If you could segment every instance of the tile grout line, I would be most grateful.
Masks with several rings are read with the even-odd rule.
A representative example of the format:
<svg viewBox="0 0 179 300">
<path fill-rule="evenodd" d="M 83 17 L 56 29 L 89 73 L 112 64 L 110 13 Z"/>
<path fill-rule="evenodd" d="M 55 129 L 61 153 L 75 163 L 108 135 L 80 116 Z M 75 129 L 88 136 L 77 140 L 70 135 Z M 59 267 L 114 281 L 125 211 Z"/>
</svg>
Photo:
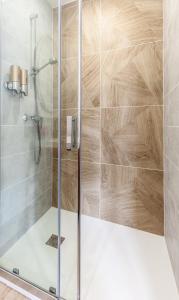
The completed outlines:
<svg viewBox="0 0 179 300">
<path fill-rule="evenodd" d="M 163 43 L 163 40 L 155 40 L 157 41 L 153 41 L 141 43 L 134 45 L 129 46 L 121 48 L 112 48 L 108 50 L 101 50 L 101 53 L 106 54 L 110 53 L 108 52 L 121 51 L 134 48 L 148 45 L 152 45 L 156 44 Z"/>
<path fill-rule="evenodd" d="M 133 166 L 119 165 L 121 164 L 106 163 L 102 162 L 102 165 L 106 165 L 119 167 L 126 168 L 138 169 L 143 170 L 154 171 L 163 172 L 163 169 L 158 169 L 152 168 L 154 169 L 150 168 L 138 167 Z"/>
<path fill-rule="evenodd" d="M 33 149 L 31 150 L 30 150 L 22 152 L 16 152 L 12 154 L 2 155 L 0 158 L 0 160 L 5 160 L 3 159 L 11 158 L 17 156 L 15 157 L 20 156 L 24 156 L 22 155 L 33 153 Z M 48 154 L 46 153 L 44 154 L 48 156 Z"/>
<path fill-rule="evenodd" d="M 158 172 L 162 172 L 165 170 L 161 169 L 150 168 L 140 167 L 131 166 L 129 165 L 130 166 L 119 164 L 109 163 L 101 162 L 103 161 L 99 162 L 95 162 L 82 160 L 83 163 L 95 165 L 100 165 L 113 166 L 125 168 L 138 169 L 143 170 L 154 171 Z M 62 159 L 62 161 L 66 161 L 77 162 L 77 160 L 67 159 Z"/>
<path fill-rule="evenodd" d="M 163 43 L 163 40 L 159 40 L 147 42 L 141 43 L 134 45 L 129 46 L 120 48 L 112 48 L 108 50 L 101 50 L 102 49 L 101 44 L 101 29 L 100 31 L 100 49 L 99 51 L 89 54 L 82 55 L 82 57 L 88 57 L 101 55 L 101 53 L 105 54 L 106 52 L 106 54 L 110 52 L 116 51 L 120 51 L 129 49 L 138 47 L 142 46 L 155 44 L 162 43 Z M 77 56 L 70 56 L 68 57 L 63 57 L 62 60 L 63 61 L 75 59 L 77 59 Z M 101 9 L 100 10 L 101 12 Z M 101 16 L 101 13 L 100 14 Z"/>
<path fill-rule="evenodd" d="M 25 184 L 25 182 L 30 180 L 33 179 L 37 174 L 37 176 L 41 174 L 41 173 L 45 171 L 45 172 L 49 170 L 50 170 L 50 166 L 49 168 L 45 169 L 47 168 L 44 169 L 44 168 L 36 173 L 34 173 L 31 175 L 27 177 L 25 177 L 21 180 L 16 182 L 16 183 L 13 184 L 8 186 L 9 187 L 3 188 L 1 189 L 1 193 L 4 192 L 9 191 L 7 190 L 12 189 L 16 187 L 16 186 L 22 184 L 20 183 Z"/>
<path fill-rule="evenodd" d="M 164 107 L 164 106 L 163 104 L 159 105 L 161 104 L 157 105 L 154 105 L 150 104 L 152 105 L 127 105 L 115 106 L 101 107 L 101 109 L 116 109 L 131 108 L 138 108 L 153 107 Z"/>
<path fill-rule="evenodd" d="M 101 107 L 103 106 L 93 107 L 86 107 L 82 108 L 82 111 L 89 110 L 98 110 L 102 109 L 100 110 L 107 109 L 114 109 L 131 108 L 136 108 L 153 107 L 164 107 L 164 104 L 149 104 L 147 105 L 129 105 L 113 106 L 107 106 Z M 77 108 L 73 108 L 75 107 L 71 108 L 63 108 L 62 111 L 71 110 L 77 110 Z M 101 85 L 100 87 L 100 94 L 101 92 Z"/>
</svg>

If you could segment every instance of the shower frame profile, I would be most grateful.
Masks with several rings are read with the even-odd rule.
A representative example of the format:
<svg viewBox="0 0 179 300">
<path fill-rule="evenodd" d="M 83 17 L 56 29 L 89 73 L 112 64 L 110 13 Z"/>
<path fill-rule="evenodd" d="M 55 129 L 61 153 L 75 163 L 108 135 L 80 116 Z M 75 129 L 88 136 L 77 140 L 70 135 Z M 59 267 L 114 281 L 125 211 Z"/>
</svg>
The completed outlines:
<svg viewBox="0 0 179 300">
<path fill-rule="evenodd" d="M 78 126 L 78 136 L 77 138 L 78 142 L 77 148 L 78 156 L 78 184 L 77 182 L 78 188 L 78 207 L 77 218 L 78 222 L 77 251 L 77 300 L 81 300 L 81 136 L 82 128 L 81 119 L 82 97 L 82 0 L 78 0 L 78 34 L 77 32 L 78 45 L 78 102 L 77 100 L 78 106 L 78 111 L 77 115 L 78 121 L 77 120 Z M 60 159 L 58 159 L 58 209 L 61 209 L 61 165 L 61 112 L 62 107 L 61 102 L 62 96 L 61 83 L 62 47 L 62 10 L 63 0 L 58 0 L 58 46 L 59 44 L 58 51 L 58 82 L 61 82 L 58 86 L 58 103 L 59 111 L 58 109 L 59 114 L 58 119 L 58 156 Z M 60 251 L 60 247 L 58 247 L 58 265 L 59 263 L 58 271 L 59 269 L 58 276 L 59 274 L 58 282 L 59 284 L 58 289 L 60 297 L 56 299 L 61 300 L 67 300 L 62 297 L 60 291 L 61 291 L 60 268 L 61 264 Z M 58 217 L 58 222 L 59 237 L 61 237 L 61 221 Z M 58 214 L 60 215 L 60 210 Z"/>
</svg>

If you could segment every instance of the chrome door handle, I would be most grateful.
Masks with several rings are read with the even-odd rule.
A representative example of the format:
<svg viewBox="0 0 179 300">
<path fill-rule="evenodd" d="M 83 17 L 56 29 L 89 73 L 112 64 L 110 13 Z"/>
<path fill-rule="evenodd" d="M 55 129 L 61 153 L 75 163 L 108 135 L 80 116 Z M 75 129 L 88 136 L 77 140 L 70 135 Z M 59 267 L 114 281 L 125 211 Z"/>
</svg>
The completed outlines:
<svg viewBox="0 0 179 300">
<path fill-rule="evenodd" d="M 70 151 L 78 149 L 78 130 L 77 125 L 78 127 L 77 121 L 77 117 L 75 116 L 67 116 L 67 122 L 66 139 L 66 148 L 69 152 Z"/>
</svg>

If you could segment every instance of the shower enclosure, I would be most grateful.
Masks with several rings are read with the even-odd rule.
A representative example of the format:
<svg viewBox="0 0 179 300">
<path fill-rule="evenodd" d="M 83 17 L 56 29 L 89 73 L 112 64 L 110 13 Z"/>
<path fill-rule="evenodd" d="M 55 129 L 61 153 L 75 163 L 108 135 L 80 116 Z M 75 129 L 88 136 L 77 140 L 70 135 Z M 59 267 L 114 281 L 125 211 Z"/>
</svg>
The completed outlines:
<svg viewBox="0 0 179 300">
<path fill-rule="evenodd" d="M 66 36 L 69 30 L 68 3 L 55 0 L 18 0 L 8 1 L 0 1 L 1 27 L 1 165 L 0 232 L 0 268 L 26 281 L 59 299 L 76 300 L 79 296 L 79 192 L 78 188 L 80 135 L 80 78 L 80 2 L 74 2 L 76 12 L 70 29 L 73 33 L 72 41 Z M 71 79 L 75 82 L 70 86 Z M 68 61 L 69 56 L 73 62 Z"/>
<path fill-rule="evenodd" d="M 0 285 L 3 271 L 14 279 L 30 283 L 31 288 L 43 293 L 42 299 L 85 300 L 179 300 L 176 284 L 179 285 L 178 250 L 179 241 L 178 222 L 178 180 L 179 176 L 178 151 L 178 72 L 176 66 L 178 62 L 178 0 L 29 0 L 0 0 L 0 70 L 1 74 L 0 149 Z M 163 16 L 165 26 L 163 39 Z"/>
</svg>

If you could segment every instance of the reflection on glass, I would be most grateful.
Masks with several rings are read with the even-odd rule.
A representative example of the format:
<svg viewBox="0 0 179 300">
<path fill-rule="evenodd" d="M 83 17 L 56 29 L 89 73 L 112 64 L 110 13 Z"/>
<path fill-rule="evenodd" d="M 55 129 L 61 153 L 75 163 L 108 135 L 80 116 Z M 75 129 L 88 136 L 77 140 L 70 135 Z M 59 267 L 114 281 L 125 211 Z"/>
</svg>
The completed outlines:
<svg viewBox="0 0 179 300">
<path fill-rule="evenodd" d="M 1 191 L 0 214 L 0 266 L 47 291 L 59 296 L 58 239 L 58 224 L 57 187 L 55 183 L 58 175 L 57 168 L 57 141 L 55 135 L 55 127 L 59 113 L 56 105 L 57 101 L 58 69 L 58 50 L 53 46 L 57 44 L 58 29 L 56 21 L 58 14 L 58 1 L 43 0 L 21 1 L 21 7 L 18 0 L 13 1 L 3 1 L 2 6 L 2 56 L 1 60 L 2 70 L 2 81 L 8 82 L 11 65 L 18 66 L 20 70 L 27 70 L 28 95 L 22 94 L 18 89 L 16 94 L 5 88 L 1 90 L 1 100 L 2 104 L 1 117 L 2 136 L 1 145 Z"/>
</svg>

